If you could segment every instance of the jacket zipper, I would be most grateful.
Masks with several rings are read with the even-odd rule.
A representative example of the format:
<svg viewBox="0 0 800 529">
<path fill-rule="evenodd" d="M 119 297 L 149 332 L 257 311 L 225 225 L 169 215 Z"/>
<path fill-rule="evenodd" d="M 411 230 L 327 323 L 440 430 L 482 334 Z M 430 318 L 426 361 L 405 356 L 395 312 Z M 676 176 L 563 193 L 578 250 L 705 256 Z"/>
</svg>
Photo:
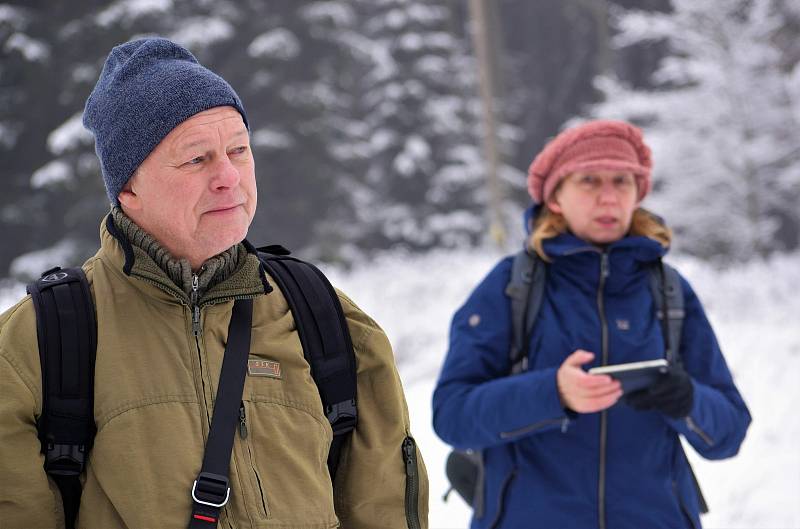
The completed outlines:
<svg viewBox="0 0 800 529">
<path fill-rule="evenodd" d="M 418 505 L 419 495 L 419 484 L 418 467 L 415 441 L 408 435 L 404 440 L 402 446 L 406 477 L 405 502 L 405 511 L 408 529 L 421 529 L 421 525 L 419 519 Z"/>
<path fill-rule="evenodd" d="M 600 529 L 606 529 L 605 510 L 605 484 L 607 440 L 608 414 L 607 410 L 602 410 L 600 418 L 600 450 L 599 465 L 598 488 L 598 524 Z M 604 307 L 604 303 L 603 292 L 606 279 L 609 274 L 609 260 L 607 251 L 601 252 L 600 269 L 600 280 L 597 295 L 597 302 L 599 315 L 601 323 L 601 340 L 602 354 L 601 365 L 607 365 L 608 361 L 608 335 L 607 322 Z"/>
<path fill-rule="evenodd" d="M 687 426 L 690 430 L 698 435 L 709 447 L 713 447 L 714 443 L 713 439 L 700 428 L 693 420 L 690 416 L 686 416 L 686 422 Z"/>
<path fill-rule="evenodd" d="M 514 468 L 506 477 L 501 485 L 498 500 L 498 506 L 494 518 L 488 526 L 489 529 L 495 529 L 501 521 L 504 513 L 504 509 L 505 497 L 509 487 L 516 475 L 516 468 Z"/>
<path fill-rule="evenodd" d="M 524 427 L 508 432 L 500 432 L 500 439 L 508 439 L 524 435 L 553 424 L 556 423 L 561 423 L 562 426 L 561 431 L 566 432 L 569 421 L 569 417 L 562 417 L 564 418 L 550 419 L 546 419 Z"/>
<path fill-rule="evenodd" d="M 192 314 L 192 328 L 200 370 L 201 382 L 203 394 L 203 400 L 205 407 L 205 412 L 208 427 L 210 428 L 211 418 L 209 415 L 209 404 L 206 399 L 206 393 L 205 382 L 203 376 L 203 364 L 201 351 L 201 347 L 199 342 L 201 333 L 199 298 L 199 279 L 196 273 L 192 275 L 192 291 L 190 295 L 190 310 Z"/>
<path fill-rule="evenodd" d="M 245 442 L 248 437 L 248 434 L 246 412 L 243 400 L 240 404 L 239 415 L 239 421 L 238 430 L 240 438 L 246 447 L 251 468 L 255 477 L 260 499 L 261 499 L 262 514 L 266 519 L 269 513 L 262 484 L 254 463 L 253 456 L 249 442 Z"/>
<path fill-rule="evenodd" d="M 196 339 L 200 336 L 200 308 L 198 303 L 199 293 L 199 279 L 197 275 L 193 273 L 192 280 L 192 290 L 190 300 L 191 300 L 192 314 L 192 327 L 193 333 Z"/>
</svg>

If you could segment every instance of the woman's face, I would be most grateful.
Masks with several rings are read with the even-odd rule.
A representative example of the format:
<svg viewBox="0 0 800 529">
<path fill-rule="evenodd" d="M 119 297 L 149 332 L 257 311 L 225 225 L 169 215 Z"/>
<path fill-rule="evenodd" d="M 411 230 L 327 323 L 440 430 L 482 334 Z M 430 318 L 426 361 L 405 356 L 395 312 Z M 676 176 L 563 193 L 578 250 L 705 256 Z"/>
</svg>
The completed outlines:
<svg viewBox="0 0 800 529">
<path fill-rule="evenodd" d="M 577 237 L 594 244 L 608 244 L 623 238 L 629 230 L 633 214 L 639 203 L 636 178 L 632 172 L 604 171 L 584 172 L 573 173 L 565 177 L 547 202 L 547 206 L 551 211 L 564 217 L 571 232 Z"/>
</svg>

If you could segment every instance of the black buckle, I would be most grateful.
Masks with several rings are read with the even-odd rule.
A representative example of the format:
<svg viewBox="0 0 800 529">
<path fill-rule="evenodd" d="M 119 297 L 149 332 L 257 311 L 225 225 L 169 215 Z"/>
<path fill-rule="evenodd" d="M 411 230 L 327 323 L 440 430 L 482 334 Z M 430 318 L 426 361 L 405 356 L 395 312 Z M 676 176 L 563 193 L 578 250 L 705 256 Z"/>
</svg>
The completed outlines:
<svg viewBox="0 0 800 529">
<path fill-rule="evenodd" d="M 65 444 L 60 444 L 48 442 L 46 445 L 44 466 L 46 473 L 54 475 L 67 476 L 75 476 L 80 475 L 84 468 L 86 457 L 86 449 L 85 445 Z"/>
<path fill-rule="evenodd" d="M 334 433 L 332 434 L 337 435 L 348 432 L 354 429 L 357 423 L 357 411 L 356 404 L 354 399 L 349 399 L 332 405 L 327 407 L 325 411 Z"/>
<path fill-rule="evenodd" d="M 200 504 L 218 508 L 222 507 L 229 501 L 230 489 L 228 478 L 221 475 L 208 472 L 201 472 L 194 482 L 192 490 L 192 497 L 194 501 Z"/>
</svg>

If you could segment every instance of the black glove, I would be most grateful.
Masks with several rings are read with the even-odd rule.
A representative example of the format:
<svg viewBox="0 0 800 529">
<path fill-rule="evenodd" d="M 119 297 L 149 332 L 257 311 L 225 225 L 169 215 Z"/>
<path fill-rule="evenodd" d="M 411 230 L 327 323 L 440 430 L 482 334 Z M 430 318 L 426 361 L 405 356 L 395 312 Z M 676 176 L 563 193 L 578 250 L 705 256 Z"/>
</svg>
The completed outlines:
<svg viewBox="0 0 800 529">
<path fill-rule="evenodd" d="M 626 403 L 633 408 L 640 411 L 657 410 L 674 419 L 685 417 L 689 414 L 693 406 L 694 388 L 689 374 L 681 367 L 672 365 L 656 382 L 644 389 L 630 393 L 625 398 Z"/>
</svg>

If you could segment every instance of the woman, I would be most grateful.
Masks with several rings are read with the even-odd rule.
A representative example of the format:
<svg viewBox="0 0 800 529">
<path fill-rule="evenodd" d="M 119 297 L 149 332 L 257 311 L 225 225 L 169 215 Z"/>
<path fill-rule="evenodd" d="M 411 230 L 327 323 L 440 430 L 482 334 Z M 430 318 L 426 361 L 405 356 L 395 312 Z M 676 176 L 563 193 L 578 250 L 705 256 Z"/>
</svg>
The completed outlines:
<svg viewBox="0 0 800 529">
<path fill-rule="evenodd" d="M 607 376 L 586 373 L 590 367 L 664 358 L 666 346 L 650 285 L 650 271 L 668 250 L 672 233 L 655 217 L 638 206 L 651 189 L 651 157 L 638 128 L 620 121 L 593 121 L 562 132 L 532 161 L 527 184 L 533 200 L 532 231 L 525 247 L 547 264 L 543 301 L 530 336 L 526 370 L 511 376 L 511 303 L 507 293 L 513 257 L 504 258 L 477 287 L 453 318 L 448 354 L 433 397 L 434 427 L 440 438 L 456 448 L 477 450 L 483 455 L 482 513 L 474 515 L 471 528 L 675 529 L 700 527 L 698 491 L 678 438 L 682 435 L 699 454 L 712 460 L 735 456 L 750 424 L 750 413 L 736 388 L 700 302 L 685 278 L 680 278 L 685 311 L 678 355 L 652 386 L 624 395 L 619 382 Z"/>
</svg>

